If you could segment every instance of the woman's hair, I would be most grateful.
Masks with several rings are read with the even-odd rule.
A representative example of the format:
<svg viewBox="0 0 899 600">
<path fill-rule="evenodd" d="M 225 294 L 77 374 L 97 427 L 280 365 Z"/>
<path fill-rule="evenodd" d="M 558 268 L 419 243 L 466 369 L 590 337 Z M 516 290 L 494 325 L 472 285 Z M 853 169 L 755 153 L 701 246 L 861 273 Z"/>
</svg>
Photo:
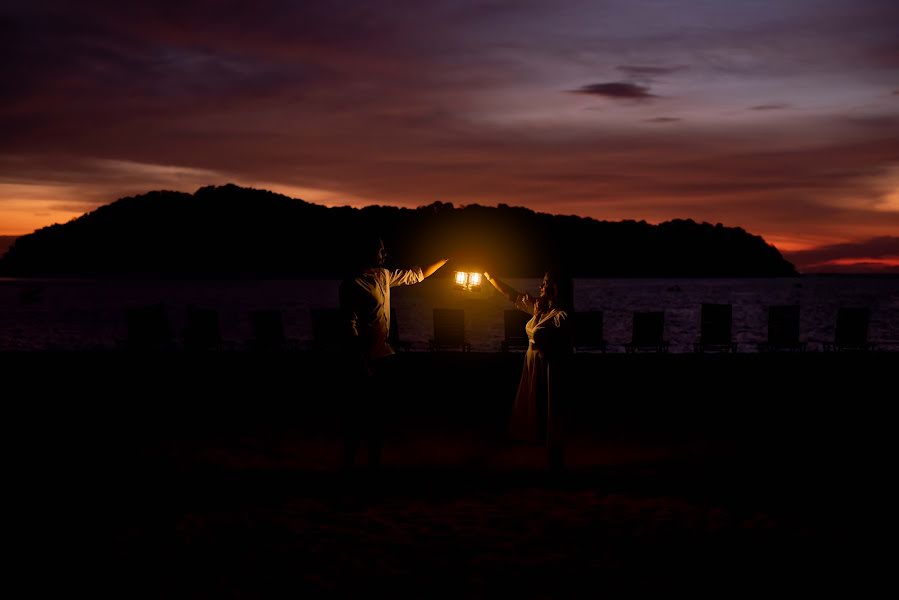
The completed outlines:
<svg viewBox="0 0 899 600">
<path fill-rule="evenodd" d="M 574 307 L 573 296 L 573 279 L 564 271 L 557 268 L 553 268 L 545 272 L 552 286 L 551 299 L 552 306 L 561 310 L 568 312 L 573 311 Z"/>
</svg>

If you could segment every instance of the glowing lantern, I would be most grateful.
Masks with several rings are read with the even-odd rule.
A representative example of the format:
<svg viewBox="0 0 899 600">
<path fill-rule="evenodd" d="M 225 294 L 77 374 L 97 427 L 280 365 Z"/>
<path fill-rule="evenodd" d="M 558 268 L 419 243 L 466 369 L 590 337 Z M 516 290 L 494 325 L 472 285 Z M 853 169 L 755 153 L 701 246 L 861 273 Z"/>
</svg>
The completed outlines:
<svg viewBox="0 0 899 600">
<path fill-rule="evenodd" d="M 455 288 L 467 291 L 479 291 L 481 284 L 481 274 L 476 272 L 465 272 L 457 271 L 454 276 Z"/>
</svg>

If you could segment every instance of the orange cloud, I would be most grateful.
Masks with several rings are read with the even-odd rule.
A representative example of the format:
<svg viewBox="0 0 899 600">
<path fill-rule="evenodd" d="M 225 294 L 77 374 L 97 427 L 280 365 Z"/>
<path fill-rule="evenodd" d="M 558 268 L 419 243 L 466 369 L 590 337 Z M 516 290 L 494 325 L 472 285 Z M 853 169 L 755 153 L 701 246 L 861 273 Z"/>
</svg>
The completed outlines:
<svg viewBox="0 0 899 600">
<path fill-rule="evenodd" d="M 860 265 L 890 267 L 899 267 L 899 256 L 885 257 L 879 258 L 865 257 L 837 259 L 825 263 L 821 263 L 811 266 L 816 267 L 821 267 L 830 265 L 839 266 L 853 266 Z"/>
</svg>

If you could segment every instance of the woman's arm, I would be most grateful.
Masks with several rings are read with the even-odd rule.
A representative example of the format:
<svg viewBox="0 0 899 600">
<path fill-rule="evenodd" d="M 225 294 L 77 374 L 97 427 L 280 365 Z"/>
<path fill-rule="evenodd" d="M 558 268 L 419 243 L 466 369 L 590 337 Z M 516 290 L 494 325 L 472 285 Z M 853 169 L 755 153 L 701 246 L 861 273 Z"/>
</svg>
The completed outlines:
<svg viewBox="0 0 899 600">
<path fill-rule="evenodd" d="M 516 290 L 507 284 L 485 272 L 484 276 L 499 293 L 505 297 L 511 302 L 515 303 L 521 294 Z"/>
</svg>

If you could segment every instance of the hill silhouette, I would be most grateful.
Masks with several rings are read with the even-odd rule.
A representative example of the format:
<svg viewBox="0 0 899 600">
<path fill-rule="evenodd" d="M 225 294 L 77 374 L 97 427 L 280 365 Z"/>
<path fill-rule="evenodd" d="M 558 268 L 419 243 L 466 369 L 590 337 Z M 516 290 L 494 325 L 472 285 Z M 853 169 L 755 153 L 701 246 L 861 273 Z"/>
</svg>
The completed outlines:
<svg viewBox="0 0 899 600">
<path fill-rule="evenodd" d="M 677 219 L 654 226 L 643 221 L 608 222 L 574 216 L 553 215 L 501 204 L 496 207 L 473 205 L 459 207 L 439 202 L 414 209 L 383 206 L 329 208 L 266 191 L 229 185 L 203 187 L 193 194 L 162 190 L 120 199 L 62 225 L 53 225 L 19 237 L 0 261 L 0 275 L 19 276 L 324 278 L 341 276 L 351 259 L 352 240 L 362 231 L 377 231 L 385 240 L 391 265 L 420 264 L 449 255 L 455 264 L 496 271 L 508 277 L 538 276 L 551 264 L 564 264 L 575 277 L 686 277 L 795 276 L 797 271 L 773 246 L 741 229 Z"/>
<path fill-rule="evenodd" d="M 8 236 L 0 235 L 0 257 L 2 257 L 8 249 L 10 247 L 11 247 L 17 238 L 17 236 Z"/>
</svg>

